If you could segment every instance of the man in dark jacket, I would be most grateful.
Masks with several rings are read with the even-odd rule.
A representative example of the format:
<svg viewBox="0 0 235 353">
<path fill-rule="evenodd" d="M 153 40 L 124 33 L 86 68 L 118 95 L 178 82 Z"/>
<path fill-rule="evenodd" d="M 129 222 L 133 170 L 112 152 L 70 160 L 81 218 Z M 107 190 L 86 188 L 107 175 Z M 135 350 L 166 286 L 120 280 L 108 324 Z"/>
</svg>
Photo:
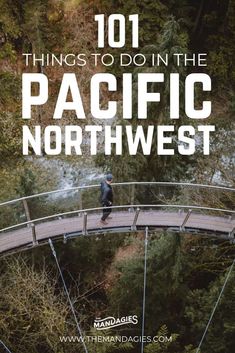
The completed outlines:
<svg viewBox="0 0 235 353">
<path fill-rule="evenodd" d="M 110 214 L 112 210 L 111 205 L 112 207 L 113 201 L 113 193 L 111 184 L 113 179 L 113 177 L 111 173 L 109 173 L 106 175 L 106 179 L 101 183 L 101 201 L 102 207 L 104 207 L 103 211 L 103 215 L 101 218 L 100 222 L 105 225 L 109 223 L 106 220 Z"/>
</svg>

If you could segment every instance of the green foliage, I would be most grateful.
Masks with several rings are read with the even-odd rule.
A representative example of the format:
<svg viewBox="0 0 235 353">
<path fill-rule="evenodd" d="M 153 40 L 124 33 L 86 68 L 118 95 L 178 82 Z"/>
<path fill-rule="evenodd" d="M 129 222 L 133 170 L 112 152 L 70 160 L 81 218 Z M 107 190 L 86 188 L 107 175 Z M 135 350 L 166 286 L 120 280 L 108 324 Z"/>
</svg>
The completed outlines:
<svg viewBox="0 0 235 353">
<path fill-rule="evenodd" d="M 231 263 L 228 254 L 234 251 L 234 247 L 224 244 L 213 246 L 206 239 L 201 243 L 197 240 L 184 239 L 178 235 L 163 234 L 152 238 L 148 246 L 147 271 L 146 304 L 146 334 L 155 335 L 154 328 L 161 327 L 164 323 L 174 332 L 179 333 L 176 347 L 168 352 L 182 352 L 185 345 L 185 351 L 194 352 L 194 349 L 198 344 L 206 324 L 206 320 L 209 316 L 224 280 L 224 276 L 217 280 L 219 272 Z M 112 311 L 125 315 L 125 313 L 135 314 L 142 317 L 143 277 L 143 256 L 140 251 L 126 259 L 115 262 L 118 277 L 109 292 L 109 298 Z M 226 347 L 228 352 L 231 351 L 234 341 L 231 336 L 234 331 L 234 326 L 232 322 L 234 294 L 232 287 L 233 279 L 232 276 L 224 294 L 224 299 L 221 303 L 217 318 L 212 325 L 215 329 L 209 332 L 207 347 L 209 353 L 212 340 L 220 339 L 219 332 L 223 332 L 227 328 L 225 339 L 220 344 L 214 343 L 219 347 L 215 352 L 224 352 L 221 347 Z"/>
<path fill-rule="evenodd" d="M 89 334 L 93 337 L 94 341 L 88 342 L 87 346 L 88 350 L 94 353 L 123 353 L 132 351 L 133 346 L 132 343 L 127 342 L 125 343 L 121 343 L 115 342 L 115 338 L 111 332 L 107 331 L 99 331 L 97 335 L 97 330 L 93 329 L 92 329 Z M 98 340 L 98 336 L 101 341 L 102 339 L 102 343 L 96 342 L 95 339 L 96 337 Z"/>
<path fill-rule="evenodd" d="M 152 240 L 149 245 L 148 255 L 147 264 L 148 262 L 147 276 L 148 280 L 147 289 L 146 326 L 146 331 L 153 334 L 152 327 L 158 327 L 165 323 L 172 325 L 178 320 L 180 313 L 182 302 L 182 295 L 186 289 L 183 283 L 184 271 L 180 249 L 180 237 L 164 234 L 159 238 Z M 114 311 L 121 311 L 123 315 L 127 311 L 141 316 L 142 305 L 143 268 L 144 258 L 139 255 L 117 264 L 117 270 L 120 274 L 119 280 L 111 291 L 110 296 L 110 302 L 116 304 L 112 307 Z M 173 308 L 178 307 L 177 312 L 174 312 Z"/>
<path fill-rule="evenodd" d="M 4 59 L 8 59 L 9 61 L 9 59 L 13 62 L 17 61 L 16 60 L 16 52 L 13 45 L 10 43 L 8 42 L 4 44 L 3 45 L 1 49 L 0 56 L 0 60 Z"/>
<path fill-rule="evenodd" d="M 21 196 L 29 196 L 35 193 L 36 193 L 35 180 L 36 179 L 34 173 L 33 175 L 33 171 L 27 168 L 23 170 L 21 175 L 20 178 L 20 184 L 18 188 L 17 189 L 18 194 Z"/>
<path fill-rule="evenodd" d="M 151 123 L 160 124 L 168 121 L 169 117 L 170 91 L 170 74 L 176 72 L 180 74 L 180 91 L 181 97 L 184 90 L 184 81 L 187 73 L 187 69 L 183 65 L 177 66 L 174 56 L 175 53 L 184 53 L 188 52 L 188 38 L 186 33 L 182 31 L 179 24 L 172 16 L 168 21 L 166 21 L 162 30 L 161 34 L 156 42 L 156 43 L 144 47 L 142 51 L 145 55 L 152 53 L 157 54 L 161 54 L 163 58 L 167 54 L 169 57 L 169 62 L 167 66 L 163 65 L 145 68 L 138 68 L 133 72 L 136 79 L 139 72 L 164 73 L 164 84 L 160 85 L 156 83 L 151 84 L 149 88 L 149 92 L 159 92 L 161 96 L 161 99 L 159 103 L 153 103 L 148 105 L 148 118 L 146 122 L 146 126 Z M 134 101 L 135 107 L 135 112 L 137 112 L 138 97 L 137 90 L 137 81 L 135 81 Z M 182 108 L 183 104 L 181 99 L 181 122 L 184 117 L 184 113 Z"/>
<path fill-rule="evenodd" d="M 235 308 L 234 305 L 235 296 L 234 281 L 235 276 L 233 270 L 226 287 L 216 310 L 212 321 L 209 327 L 209 330 L 202 346 L 202 352 L 209 353 L 212 351 L 216 353 L 232 352 L 235 346 L 234 337 L 235 328 L 234 323 Z M 225 280 L 227 273 L 219 277 L 210 285 L 208 290 L 203 289 L 199 290 L 195 290 L 190 293 L 187 298 L 187 304 L 185 312 L 185 315 L 188 320 L 191 333 L 197 340 L 199 342 L 207 324 L 212 311 L 218 298 L 220 292 Z"/>
<path fill-rule="evenodd" d="M 8 38 L 13 39 L 18 39 L 22 32 L 20 25 L 21 16 L 20 15 L 20 1 L 11 1 L 1 0 L 0 3 L 1 12 L 0 15 L 0 25 L 2 38 L 2 42 Z"/>
<path fill-rule="evenodd" d="M 144 353 L 169 353 L 174 351 L 175 353 L 177 350 L 177 346 L 176 342 L 178 338 L 179 335 L 177 334 L 173 334 L 169 335 L 169 332 L 166 325 L 162 325 L 164 326 L 161 326 L 156 335 L 158 337 L 166 337 L 170 339 L 161 343 L 159 341 L 151 343 L 146 346 L 144 350 Z"/>
<path fill-rule="evenodd" d="M 188 50 L 188 38 L 186 33 L 181 31 L 179 23 L 172 17 L 164 24 L 161 34 L 155 44 L 150 46 L 145 46 L 142 51 L 146 55 L 150 53 L 161 53 L 162 55 L 169 54 L 169 65 L 167 66 L 140 68 L 134 69 L 133 115 L 134 117 L 130 124 L 134 127 L 140 123 L 136 117 L 138 107 L 137 74 L 140 72 L 162 72 L 165 76 L 165 81 L 163 85 L 152 83 L 149 92 L 159 92 L 161 96 L 161 101 L 157 103 L 148 104 L 148 119 L 142 122 L 146 130 L 149 124 L 160 125 L 169 121 L 169 96 L 170 92 L 169 87 L 169 74 L 173 72 L 180 72 L 180 89 L 182 97 L 184 87 L 183 83 L 187 73 L 187 69 L 182 66 L 178 68 L 174 59 L 174 53 L 186 53 Z M 191 175 L 195 161 L 193 157 L 187 156 L 182 156 L 176 153 L 174 156 L 157 156 L 157 133 L 155 133 L 153 139 L 153 146 L 150 156 L 144 156 L 140 149 L 135 157 L 129 155 L 126 136 L 123 136 L 122 156 L 118 156 L 113 153 L 108 161 L 104 156 L 99 155 L 96 160 L 97 165 L 104 166 L 113 172 L 114 176 L 120 180 L 171 180 L 188 179 Z M 184 121 L 183 100 L 181 100 L 181 108 L 180 106 L 181 119 L 171 123 L 176 126 Z M 125 121 L 117 122 L 124 126 L 130 123 Z M 171 147 L 176 147 L 177 143 L 173 142 Z"/>
<path fill-rule="evenodd" d="M 127 16 L 130 14 L 139 14 L 139 27 L 140 31 L 139 32 L 140 48 L 141 48 L 148 44 L 156 42 L 157 39 L 162 28 L 163 27 L 167 17 L 167 8 L 161 0 L 153 1 L 149 0 L 135 1 L 134 0 L 128 1 L 120 0 L 120 13 L 121 13 Z M 127 28 L 130 34 L 130 24 Z M 156 24 L 156 18 L 159 19 Z"/>
<path fill-rule="evenodd" d="M 60 39 L 61 41 L 61 28 L 60 24 L 63 19 L 63 1 L 37 0 L 35 1 L 31 0 L 27 0 L 23 2 L 19 1 L 11 1 L 1 0 L 0 4 L 1 8 L 0 21 L 0 36 L 2 36 L 2 41 L 3 46 L 1 56 L 6 58 L 9 53 L 8 59 L 15 59 L 16 50 L 20 49 L 31 50 L 35 53 L 40 54 L 44 50 L 50 49 L 57 44 Z"/>
<path fill-rule="evenodd" d="M 220 172 L 230 186 L 234 181 L 232 156 L 234 151 L 233 134 L 234 105 L 235 1 L 226 1 L 159 0 L 125 1 L 92 0 L 86 1 L 24 0 L 0 0 L 0 40 L 1 50 L 0 99 L 0 179 L 1 185 L 0 198 L 4 200 L 57 187 L 57 181 L 52 169 L 47 168 L 46 159 L 43 167 L 39 167 L 32 158 L 22 163 L 21 143 L 22 133 L 20 78 L 16 73 L 22 70 L 21 51 L 65 53 L 82 51 L 88 53 L 96 47 L 93 23 L 93 12 L 106 13 L 140 14 L 140 49 L 142 53 L 168 53 L 170 65 L 145 69 L 149 72 L 164 72 L 165 84 L 151 87 L 152 92 L 158 91 L 161 95 L 161 103 L 149 105 L 149 118 L 145 125 L 166 123 L 169 112 L 169 72 L 180 72 L 180 93 L 182 96 L 184 78 L 191 68 L 177 67 L 172 59 L 174 53 L 208 52 L 208 66 L 204 70 L 212 76 L 213 97 L 215 114 L 209 119 L 218 127 L 211 144 L 213 151 L 209 158 L 174 156 L 156 156 L 154 148 L 152 155 L 145 157 L 140 150 L 134 158 L 127 154 L 127 143 L 123 141 L 123 155 L 104 158 L 101 154 L 97 158 L 97 164 L 107 170 L 112 170 L 116 180 L 188 180 L 195 177 L 204 184 L 206 179 L 213 182 L 213 176 Z M 145 352 L 194 353 L 225 278 L 224 273 L 234 255 L 234 246 L 206 239 L 183 238 L 164 233 L 151 239 L 149 243 L 147 281 L 146 332 L 159 335 L 174 332 L 173 341 L 166 344 L 154 343 L 146 345 Z M 55 272 L 44 273 L 40 270 L 42 262 L 47 262 L 54 267 L 54 261 L 47 246 L 33 250 L 34 269 L 29 269 L 23 262 L 1 266 L 0 291 L 0 336 L 15 353 L 42 352 L 70 353 L 79 352 L 77 345 L 58 346 L 58 334 L 75 332 L 65 298 L 60 294 L 63 288 L 61 282 L 52 280 Z M 137 245 L 139 250 L 119 261 L 115 257 L 123 246 L 123 236 L 114 235 L 82 238 L 58 246 L 59 259 L 73 298 L 77 297 L 74 304 L 88 333 L 96 314 L 111 312 L 118 315 L 136 314 L 141 318 L 143 287 L 143 242 L 133 238 L 127 246 Z M 232 275 L 217 310 L 202 349 L 203 353 L 225 353 L 234 351 L 234 307 L 235 295 Z M 79 199 L 74 196 L 72 205 L 42 198 L 37 203 L 29 202 L 31 215 L 35 217 L 77 207 Z M 0 223 L 2 227 L 24 220 L 23 204 L 1 210 Z M 91 343 L 89 349 L 96 353 L 136 351 L 136 347 L 106 343 L 99 345 Z M 214 195 L 204 193 L 203 197 L 211 204 L 233 205 L 233 200 L 226 197 L 216 200 Z M 85 76 L 82 86 L 85 100 L 88 101 L 87 78 L 93 70 L 88 66 L 89 75 Z M 92 206 L 99 199 L 90 193 L 83 204 Z M 180 103 L 180 124 L 184 121 L 183 98 Z M 125 52 L 135 53 L 130 44 L 129 34 Z M 120 76 L 122 72 L 121 68 L 113 67 L 111 72 Z M 196 194 L 190 194 L 190 199 L 201 200 Z M 134 112 L 136 112 L 136 91 L 134 91 Z M 143 69 L 134 70 L 134 78 Z M 53 80 L 58 81 L 58 74 L 53 74 Z M 134 128 L 137 122 L 134 118 L 131 123 Z M 143 192 L 138 198 L 147 197 Z M 109 269 L 111 278 L 106 278 Z M 130 23 L 126 30 L 130 34 Z M 125 197 L 121 193 L 116 197 Z"/>
<path fill-rule="evenodd" d="M 21 128 L 23 124 L 22 120 L 20 118 L 20 82 L 18 77 L 14 74 L 7 72 L 3 72 L 5 73 L 0 73 L 0 84 L 1 88 L 0 97 L 0 106 L 1 110 L 0 115 L 0 166 L 4 164 L 9 163 L 9 159 L 13 160 L 21 154 Z"/>
<path fill-rule="evenodd" d="M 18 110 L 21 102 L 20 101 L 20 78 L 15 75 L 9 72 L 1 72 L 0 75 L 0 83 L 1 87 L 0 98 L 0 106 L 13 110 Z"/>
<path fill-rule="evenodd" d="M 11 161 L 16 161 L 16 157 L 17 158 L 21 156 L 21 148 L 22 144 L 21 137 L 22 131 L 21 129 L 22 123 L 18 114 L 6 113 L 0 113 L 0 167 L 7 164 L 9 165 Z"/>
<path fill-rule="evenodd" d="M 63 17 L 63 5 L 62 1 L 53 2 L 46 0 L 37 0 L 39 1 L 27 0 L 23 7 L 24 17 L 24 22 L 23 26 L 25 34 L 32 46 L 33 53 L 41 53 L 47 49 L 51 49 L 55 45 L 56 45 L 60 37 L 61 41 L 61 28 L 59 24 Z"/>
<path fill-rule="evenodd" d="M 154 1 L 150 0 L 131 0 L 127 1 L 121 0 L 115 1 L 103 0 L 99 0 L 99 11 L 103 11 L 108 14 L 113 13 L 120 13 L 128 17 L 131 14 L 139 14 L 139 30 L 140 48 L 146 45 L 156 41 L 160 31 L 162 28 L 167 17 L 167 5 L 164 4 L 163 1 L 158 0 Z M 127 38 L 126 48 L 132 51 L 130 44 L 130 35 L 128 40 Z M 128 22 L 127 27 L 127 32 L 130 34 L 131 26 Z M 159 20 L 156 22 L 156 18 Z"/>
<path fill-rule="evenodd" d="M 83 326 L 88 332 L 93 325 L 94 319 L 106 311 L 107 306 L 107 302 L 105 290 L 106 284 L 106 272 L 109 267 L 117 248 L 121 246 L 124 240 L 124 235 L 112 234 L 110 235 L 103 235 L 91 237 L 79 237 L 70 241 L 65 244 L 59 243 L 55 245 L 58 255 L 59 261 L 63 271 L 67 285 L 73 297 L 77 297 L 75 307 L 84 318 Z M 56 269 L 53 257 L 48 246 L 35 249 L 34 254 L 34 263 L 36 268 L 40 270 L 42 262 L 46 262 L 48 266 L 52 267 L 55 275 Z M 61 285 L 60 280 L 58 285 Z"/>
<path fill-rule="evenodd" d="M 58 353 L 65 352 L 59 340 L 59 335 L 63 335 L 75 334 L 74 330 L 69 323 L 69 318 L 70 312 L 65 302 L 64 297 L 56 292 L 56 282 L 44 268 L 37 272 L 33 268 L 23 261 L 18 259 L 13 259 L 7 261 L 1 269 L 0 287 L 5 289 L 0 291 L 0 332 L 1 338 L 10 349 L 17 353 L 29 353 L 27 352 L 37 353 L 41 351 L 46 352 L 54 351 Z M 4 275 L 2 272 L 4 267 Z"/>
</svg>

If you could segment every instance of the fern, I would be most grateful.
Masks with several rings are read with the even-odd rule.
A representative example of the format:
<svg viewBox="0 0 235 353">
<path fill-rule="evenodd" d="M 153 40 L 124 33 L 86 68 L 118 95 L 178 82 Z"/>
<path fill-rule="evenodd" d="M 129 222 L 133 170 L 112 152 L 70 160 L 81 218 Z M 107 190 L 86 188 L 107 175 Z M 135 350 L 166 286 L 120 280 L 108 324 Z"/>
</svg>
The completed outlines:
<svg viewBox="0 0 235 353">
<path fill-rule="evenodd" d="M 158 337 L 166 337 L 170 340 L 169 341 L 167 340 L 164 342 L 159 342 L 159 341 L 148 344 L 145 348 L 144 352 L 147 353 L 167 353 L 171 351 L 172 351 L 172 345 L 173 347 L 175 342 L 176 342 L 179 335 L 174 333 L 169 335 L 169 331 L 166 325 L 165 324 L 161 326 L 156 335 Z M 170 350 L 168 349 L 169 347 L 170 349 Z"/>
</svg>

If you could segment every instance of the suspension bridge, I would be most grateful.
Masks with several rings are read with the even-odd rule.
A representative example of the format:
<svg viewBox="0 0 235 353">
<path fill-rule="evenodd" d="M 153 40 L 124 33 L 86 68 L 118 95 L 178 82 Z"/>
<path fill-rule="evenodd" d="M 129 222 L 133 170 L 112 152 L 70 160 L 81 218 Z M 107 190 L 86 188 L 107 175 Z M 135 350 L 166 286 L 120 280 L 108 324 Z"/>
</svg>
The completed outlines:
<svg viewBox="0 0 235 353">
<path fill-rule="evenodd" d="M 49 238 L 54 239 L 61 238 L 65 241 L 70 238 L 82 235 L 87 236 L 95 234 L 129 232 L 143 230 L 146 226 L 150 230 L 167 230 L 175 232 L 182 232 L 206 235 L 234 241 L 235 225 L 235 212 L 233 208 L 235 199 L 235 189 L 227 187 L 187 183 L 155 182 L 126 182 L 113 184 L 115 203 L 112 208 L 112 216 L 107 225 L 101 225 L 100 220 L 102 209 L 99 204 L 100 185 L 87 185 L 37 194 L 7 201 L 0 204 L 0 254 L 8 254 L 37 246 L 47 242 Z"/>
<path fill-rule="evenodd" d="M 145 316 L 148 232 L 152 230 L 168 230 L 174 232 L 198 234 L 231 240 L 234 244 L 235 224 L 235 212 L 233 208 L 235 203 L 235 189 L 227 187 L 187 183 L 147 182 L 113 183 L 115 199 L 115 204 L 112 208 L 112 218 L 107 225 L 101 225 L 100 220 L 103 208 L 99 206 L 99 191 L 100 185 L 92 185 L 76 187 L 63 190 L 58 190 L 27 196 L 4 202 L 0 204 L 0 254 L 2 255 L 20 251 L 38 246 L 49 242 L 51 250 L 56 262 L 76 325 L 79 336 L 83 338 L 83 332 L 68 291 L 52 240 L 61 238 L 65 241 L 70 238 L 95 234 L 127 232 L 134 232 L 140 230 L 145 230 L 144 273 L 141 334 L 143 338 L 145 331 Z M 218 305 L 235 264 L 235 258 L 227 274 L 223 285 L 208 320 L 197 349 L 197 353 L 199 353 Z M 0 344 L 7 352 L 11 352 L 4 342 L 0 340 Z M 83 352 L 88 353 L 86 342 L 82 341 Z M 141 346 L 141 353 L 145 352 L 143 340 Z"/>
</svg>

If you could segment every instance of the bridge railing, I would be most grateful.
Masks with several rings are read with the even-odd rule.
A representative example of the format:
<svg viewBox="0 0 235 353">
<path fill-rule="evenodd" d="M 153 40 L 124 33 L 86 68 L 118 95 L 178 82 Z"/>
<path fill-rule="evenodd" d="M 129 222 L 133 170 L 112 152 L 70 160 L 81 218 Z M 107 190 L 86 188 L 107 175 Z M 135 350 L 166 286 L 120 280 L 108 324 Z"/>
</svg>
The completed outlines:
<svg viewBox="0 0 235 353">
<path fill-rule="evenodd" d="M 114 206 L 120 206 L 124 205 L 128 206 L 147 205 L 149 208 L 157 205 L 158 209 L 170 209 L 170 205 L 174 207 L 190 208 L 190 206 L 195 206 L 195 211 L 209 214 L 220 213 L 231 215 L 229 211 L 233 209 L 235 202 L 235 189 L 226 187 L 197 184 L 166 182 L 127 182 L 123 183 L 113 183 L 114 201 Z M 100 185 L 88 185 L 72 188 L 47 192 L 19 198 L 14 200 L 7 201 L 0 204 L 0 231 L 13 228 L 18 225 L 33 223 L 33 221 L 38 220 L 44 221 L 56 215 L 67 217 L 81 211 L 92 209 L 101 212 L 100 207 Z"/>
<path fill-rule="evenodd" d="M 113 212 L 118 211 L 118 215 L 125 218 L 128 212 L 128 218 L 132 218 L 132 223 L 130 227 L 133 231 L 137 230 L 137 224 L 140 213 L 143 214 L 146 210 L 148 217 L 152 211 L 160 210 L 164 213 L 166 211 L 165 215 L 169 216 L 169 221 L 167 224 L 167 228 L 172 228 L 170 229 L 183 232 L 186 230 L 187 224 L 193 212 L 196 213 L 205 213 L 218 216 L 218 211 L 222 217 L 218 219 L 221 222 L 231 224 L 230 222 L 235 214 L 235 210 L 220 209 L 209 207 L 177 205 L 161 205 L 143 204 L 139 205 L 135 204 L 136 205 L 128 205 L 112 206 Z M 82 219 L 82 229 L 80 224 L 78 231 L 84 235 L 87 235 L 92 232 L 99 231 L 103 228 L 97 220 L 97 214 L 101 215 L 103 207 L 97 207 L 88 209 L 78 210 L 61 213 L 39 218 L 14 225 L 1 230 L 1 232 L 14 231 L 20 228 L 26 231 L 30 228 L 31 238 L 33 246 L 38 244 L 37 225 L 55 220 L 77 216 Z M 221 238 L 230 240 L 234 242 L 235 227 L 225 226 L 225 228 L 219 230 Z M 213 225 L 205 230 L 203 226 L 199 222 L 196 228 L 199 233 L 202 232 L 205 234 L 213 232 L 214 236 L 217 231 Z M 170 213 L 174 211 L 174 215 L 177 210 L 182 223 L 175 225 L 171 220 Z M 93 230 L 94 224 L 90 229 L 89 224 L 91 219 L 92 222 L 92 215 L 95 215 L 96 224 Z M 71 234 L 66 235 L 63 230 L 64 238 L 71 236 Z M 215 221 L 215 217 L 211 217 L 213 221 Z M 120 223 L 117 228 L 120 230 Z M 77 222 L 77 218 L 73 222 Z M 115 225 L 113 225 L 114 229 Z"/>
</svg>

